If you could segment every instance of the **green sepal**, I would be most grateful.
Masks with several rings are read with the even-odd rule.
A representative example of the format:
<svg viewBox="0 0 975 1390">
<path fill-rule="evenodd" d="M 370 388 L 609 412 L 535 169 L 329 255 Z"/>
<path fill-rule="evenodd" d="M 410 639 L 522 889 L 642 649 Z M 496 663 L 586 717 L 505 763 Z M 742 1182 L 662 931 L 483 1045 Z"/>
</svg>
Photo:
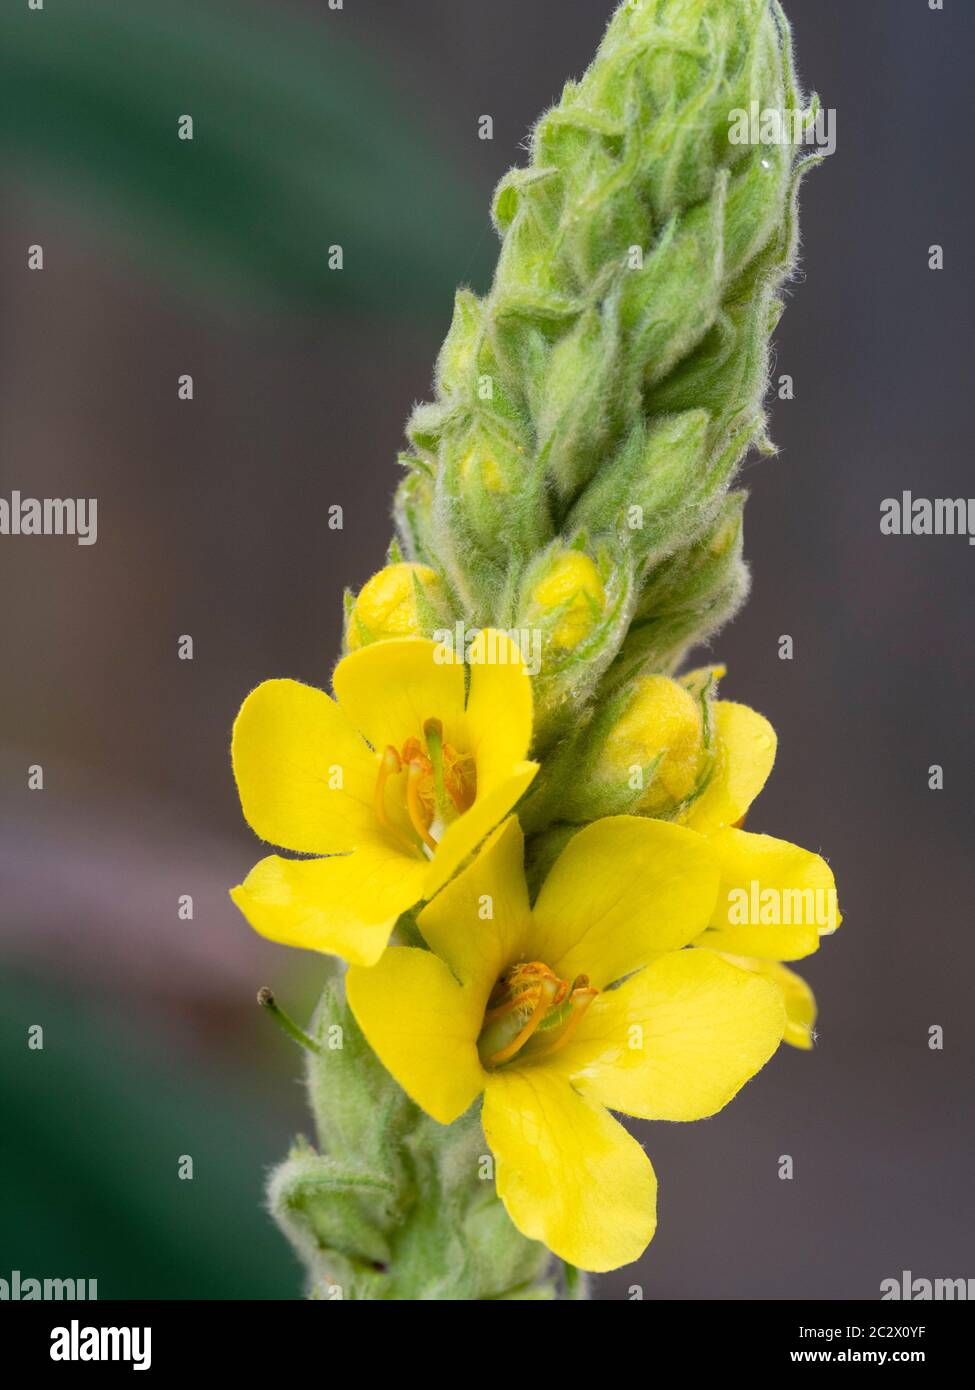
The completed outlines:
<svg viewBox="0 0 975 1390">
<path fill-rule="evenodd" d="M 640 567 L 661 559 L 691 538 L 707 520 L 708 491 L 705 474 L 710 418 L 705 410 L 690 410 L 674 415 L 664 415 L 649 428 L 639 423 L 615 458 L 601 470 L 570 513 L 569 525 L 585 527 L 593 533 L 611 535 L 632 554 Z"/>
<path fill-rule="evenodd" d="M 618 293 L 611 293 L 602 304 L 588 309 L 552 349 L 545 364 L 534 411 L 536 443 L 539 458 L 545 461 L 546 472 L 560 500 L 572 499 L 595 472 L 611 437 L 613 399 L 620 367 L 620 341 Z"/>
<path fill-rule="evenodd" d="M 639 669 L 670 674 L 678 668 L 688 650 L 705 640 L 733 616 L 749 591 L 749 575 L 741 557 L 744 493 L 730 493 L 711 527 L 704 537 L 671 557 L 653 571 L 641 595 L 638 610 L 616 663 L 601 686 L 601 695 L 614 688 L 629 675 Z"/>
<path fill-rule="evenodd" d="M 354 1019 L 345 997 L 342 971 L 340 965 L 331 963 L 310 1031 L 320 1048 L 319 1054 L 306 1056 L 306 1083 L 321 1150 L 344 1162 L 363 1163 L 369 1170 L 384 1175 L 399 1189 L 405 1181 L 400 1145 L 404 1134 L 415 1124 L 419 1112 L 375 1056 Z"/>
<path fill-rule="evenodd" d="M 595 620 L 589 633 L 569 651 L 555 645 L 553 635 L 568 606 L 561 604 L 542 614 L 530 595 L 548 566 L 551 552 L 544 552 L 524 574 L 514 622 L 515 630 L 541 631 L 542 648 L 541 672 L 533 679 L 534 717 L 534 753 L 544 753 L 573 727 L 592 698 L 601 677 L 611 666 L 629 627 L 637 595 L 636 569 L 629 555 L 613 556 L 606 546 L 596 554 L 596 567 L 605 590 L 605 604 L 593 614 Z"/>
<path fill-rule="evenodd" d="M 272 1214 L 302 1254 L 309 1249 L 335 1251 L 350 1259 L 384 1265 L 391 1255 L 387 1234 L 398 1209 L 398 1192 L 393 1181 L 358 1164 L 340 1161 L 328 1155 L 321 1155 L 300 1139 L 295 1142 L 287 1160 L 275 1170 L 268 1188 L 268 1203 Z"/>
</svg>

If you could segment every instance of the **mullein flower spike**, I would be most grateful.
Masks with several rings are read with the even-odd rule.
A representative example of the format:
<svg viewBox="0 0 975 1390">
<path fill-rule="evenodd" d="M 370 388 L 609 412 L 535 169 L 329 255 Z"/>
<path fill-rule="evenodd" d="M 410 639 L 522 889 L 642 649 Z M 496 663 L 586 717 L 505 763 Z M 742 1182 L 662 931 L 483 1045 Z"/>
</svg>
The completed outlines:
<svg viewBox="0 0 975 1390">
<path fill-rule="evenodd" d="M 708 538 L 721 538 L 723 522 L 741 518 L 721 509 L 736 470 L 751 445 L 767 449 L 764 408 L 769 336 L 782 310 L 778 290 L 795 263 L 795 192 L 804 163 L 791 145 L 738 145 L 729 139 L 729 114 L 757 100 L 762 109 L 800 110 L 788 27 L 780 9 L 766 0 L 641 0 L 619 6 L 589 72 L 536 125 L 529 168 L 512 171 L 499 185 L 492 211 L 503 246 L 491 291 L 483 300 L 461 289 L 436 371 L 436 399 L 414 411 L 397 507 L 400 538 L 407 555 L 444 575 L 458 613 L 471 623 L 517 629 L 530 623 L 535 583 L 525 577 L 544 547 L 584 544 L 597 565 L 602 553 L 615 577 L 616 602 L 604 606 L 566 671 L 555 633 L 536 696 L 543 740 L 566 730 L 628 641 L 628 652 L 671 664 L 733 613 L 748 585 L 733 533 L 726 565 L 714 565 Z M 693 595 L 693 607 L 660 644 L 660 618 Z"/>
<path fill-rule="evenodd" d="M 617 8 L 593 64 L 534 128 L 528 165 L 501 181 L 491 211 L 502 245 L 494 283 L 483 299 L 462 288 L 436 368 L 434 400 L 413 410 L 387 566 L 345 601 L 345 649 L 328 694 L 291 681 L 267 681 L 245 700 L 233 732 L 233 767 L 245 816 L 257 834 L 304 858 L 266 857 L 232 895 L 259 933 L 334 957 L 315 1020 L 304 1041 L 316 1146 L 300 1139 L 270 1180 L 270 1208 L 307 1266 L 310 1296 L 323 1299 L 551 1298 L 585 1296 L 578 1270 L 601 1272 L 639 1258 L 656 1227 L 656 1175 L 641 1147 L 613 1115 L 692 1121 L 720 1110 L 785 1041 L 810 1048 L 816 1009 L 809 987 L 784 964 L 808 956 L 839 923 L 832 872 L 821 856 L 742 826 L 775 761 L 776 735 L 761 714 L 717 697 L 719 666 L 678 675 L 685 654 L 733 615 L 749 587 L 741 550 L 744 494 L 731 488 L 748 449 L 770 452 L 763 406 L 771 336 L 797 249 L 796 192 L 806 161 L 787 143 L 744 145 L 729 138 L 735 110 L 802 111 L 787 22 L 776 0 L 627 0 Z"/>
</svg>

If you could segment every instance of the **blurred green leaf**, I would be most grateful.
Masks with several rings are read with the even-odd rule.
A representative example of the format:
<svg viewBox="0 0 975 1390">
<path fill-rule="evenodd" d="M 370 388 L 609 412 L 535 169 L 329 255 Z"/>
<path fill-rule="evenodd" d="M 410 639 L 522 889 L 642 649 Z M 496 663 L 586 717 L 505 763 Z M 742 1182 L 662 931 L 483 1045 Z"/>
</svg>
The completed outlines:
<svg viewBox="0 0 975 1390">
<path fill-rule="evenodd" d="M 407 308 L 439 313 L 479 247 L 491 254 L 475 192 L 408 109 L 405 95 L 395 96 L 380 62 L 350 41 L 348 14 L 324 10 L 313 20 L 280 9 L 194 0 L 50 0 L 42 12 L 7 4 L 0 29 L 0 82 L 3 92 L 2 152 L 19 173 L 109 221 L 114 235 L 193 292 L 314 309 L 323 303 Z M 193 116 L 193 141 L 177 138 L 179 116 Z M 343 246 L 344 269 L 328 269 L 328 247 Z"/>
<path fill-rule="evenodd" d="M 18 1268 L 25 1277 L 98 1279 L 98 1298 L 300 1298 L 303 1277 L 264 1209 L 264 1170 L 285 1141 L 285 1130 L 268 1123 L 266 1090 L 246 1103 L 235 1078 L 218 1072 L 202 1073 L 195 1058 L 149 1024 L 137 1029 L 103 1021 L 92 1002 L 80 1003 L 27 976 L 3 981 L 0 1034 L 0 1278 Z M 45 1029 L 43 1050 L 28 1049 L 28 1027 L 39 1024 Z M 193 1180 L 177 1177 L 180 1155 L 193 1157 Z"/>
</svg>

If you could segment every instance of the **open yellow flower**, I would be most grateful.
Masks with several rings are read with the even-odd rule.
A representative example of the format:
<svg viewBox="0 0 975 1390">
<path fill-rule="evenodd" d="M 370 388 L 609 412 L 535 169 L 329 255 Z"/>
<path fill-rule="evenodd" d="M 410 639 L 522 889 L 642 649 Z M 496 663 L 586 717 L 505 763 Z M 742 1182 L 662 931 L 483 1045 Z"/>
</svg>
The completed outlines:
<svg viewBox="0 0 975 1390">
<path fill-rule="evenodd" d="M 712 921 L 696 945 L 721 952 L 740 967 L 750 969 L 773 981 L 781 990 L 788 1017 L 785 1041 L 807 1051 L 812 1045 L 816 1008 L 814 996 L 805 981 L 781 962 L 799 960 L 818 950 L 821 937 L 835 932 L 841 921 L 833 872 L 823 857 L 786 841 L 741 829 L 744 818 L 772 772 L 777 746 L 775 731 L 764 717 L 744 705 L 720 700 L 713 702 L 713 766 L 706 787 L 680 822 L 708 838 L 721 863 L 721 882 Z"/>
<path fill-rule="evenodd" d="M 809 986 L 780 962 L 800 959 L 818 950 L 820 939 L 840 925 L 834 875 L 824 859 L 789 842 L 742 830 L 744 818 L 772 772 L 777 744 L 774 728 L 764 717 L 744 705 L 710 698 L 714 685 L 726 672 L 719 666 L 693 671 L 677 682 L 661 675 L 642 676 L 635 684 L 633 696 L 607 737 L 600 768 L 602 775 L 621 779 L 647 767 L 653 772 L 639 808 L 642 814 L 667 818 L 706 837 L 720 860 L 721 882 L 712 919 L 696 944 L 723 953 L 741 967 L 757 971 L 780 986 L 790 1018 L 785 1040 L 798 1047 L 811 1048 L 816 1006 Z"/>
<path fill-rule="evenodd" d="M 465 661 L 431 640 L 397 639 L 369 645 L 344 658 L 333 673 L 334 700 L 321 691 L 291 680 L 266 681 L 246 698 L 235 723 L 232 746 L 234 772 L 245 818 L 260 837 L 294 852 L 328 857 L 289 860 L 275 855 L 261 860 L 231 896 L 256 931 L 281 943 L 332 953 L 358 965 L 371 965 L 380 957 L 400 913 L 436 893 L 527 789 L 538 767 L 527 759 L 532 730 L 532 687 L 518 648 L 503 634 L 485 630 L 470 644 L 470 690 L 465 702 Z"/>
<path fill-rule="evenodd" d="M 717 1112 L 770 1057 L 783 1037 L 784 1011 L 778 991 L 756 975 L 736 968 L 709 951 L 680 949 L 696 937 L 711 914 L 719 876 L 713 853 L 702 838 L 673 825 L 638 817 L 609 817 L 580 830 L 554 865 L 532 910 L 523 875 L 523 836 L 515 817 L 496 830 L 475 860 L 422 911 L 417 922 L 431 950 L 392 946 L 372 970 L 352 968 L 346 981 L 350 1005 L 372 1048 L 411 1097 L 440 1123 L 451 1123 L 484 1092 L 483 1126 L 495 1158 L 497 1190 L 517 1228 L 580 1268 L 599 1273 L 639 1257 L 655 1231 L 656 1180 L 640 1144 L 607 1111 L 648 1119 L 693 1120 Z"/>
</svg>

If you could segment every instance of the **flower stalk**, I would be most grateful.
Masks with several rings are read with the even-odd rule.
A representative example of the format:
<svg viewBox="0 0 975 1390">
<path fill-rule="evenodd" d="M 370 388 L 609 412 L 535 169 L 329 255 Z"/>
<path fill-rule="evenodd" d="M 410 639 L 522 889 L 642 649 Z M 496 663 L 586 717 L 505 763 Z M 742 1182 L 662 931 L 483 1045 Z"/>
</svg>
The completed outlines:
<svg viewBox="0 0 975 1390">
<path fill-rule="evenodd" d="M 787 964 L 811 954 L 838 924 L 832 871 L 818 855 L 742 827 L 775 762 L 775 733 L 761 714 L 719 697 L 720 666 L 679 674 L 687 654 L 731 619 L 748 591 L 737 471 L 751 448 L 770 454 L 764 407 L 771 339 L 797 252 L 797 185 L 812 161 L 787 144 L 736 144 L 728 135 L 735 109 L 801 110 L 788 23 L 777 0 L 624 0 L 589 68 L 533 130 L 529 164 L 502 179 L 491 212 L 502 245 L 493 284 L 484 299 L 461 288 L 436 368 L 434 399 L 411 414 L 388 565 L 346 602 L 345 654 L 332 676 L 333 696 L 290 681 L 265 682 L 245 700 L 233 733 L 233 765 L 245 817 L 260 836 L 303 858 L 266 857 L 231 894 L 251 925 L 270 939 L 336 956 L 308 1036 L 263 993 L 262 1004 L 304 1049 L 315 1144 L 300 1137 L 269 1183 L 270 1210 L 304 1262 L 313 1299 L 569 1299 L 586 1297 L 587 1276 L 638 1259 L 656 1228 L 656 1178 L 646 1154 L 614 1115 L 687 1122 L 715 1113 L 787 1042 L 811 1047 L 816 1002 Z"/>
</svg>

